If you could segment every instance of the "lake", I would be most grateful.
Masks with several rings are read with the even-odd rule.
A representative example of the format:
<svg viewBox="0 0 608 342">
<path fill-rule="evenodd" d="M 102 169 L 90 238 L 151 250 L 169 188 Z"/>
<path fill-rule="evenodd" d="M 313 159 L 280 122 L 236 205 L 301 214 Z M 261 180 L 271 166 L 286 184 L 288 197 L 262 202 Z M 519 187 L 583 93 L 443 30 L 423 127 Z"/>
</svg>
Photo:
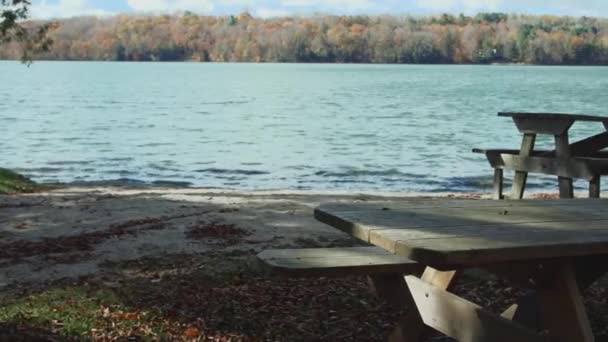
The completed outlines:
<svg viewBox="0 0 608 342">
<path fill-rule="evenodd" d="M 468 66 L 269 64 L 129 63 L 79 62 L 36 62 L 29 68 L 16 62 L 0 62 L 0 111 L 2 166 L 16 170 L 42 182 L 74 182 L 119 181 L 134 184 L 180 185 L 247 190 L 270 190 L 283 189 L 325 191 L 452 192 L 486 191 L 490 187 L 492 171 L 482 155 L 470 153 L 473 147 L 518 148 L 521 138 L 510 119 L 496 117 L 498 111 L 537 111 L 608 115 L 608 67 Z M 601 123 L 577 123 L 572 130 L 574 138 L 602 131 Z M 556 181 L 548 177 L 530 177 L 531 190 L 555 190 Z M 552 145 L 552 139 L 540 139 L 540 145 Z"/>
</svg>

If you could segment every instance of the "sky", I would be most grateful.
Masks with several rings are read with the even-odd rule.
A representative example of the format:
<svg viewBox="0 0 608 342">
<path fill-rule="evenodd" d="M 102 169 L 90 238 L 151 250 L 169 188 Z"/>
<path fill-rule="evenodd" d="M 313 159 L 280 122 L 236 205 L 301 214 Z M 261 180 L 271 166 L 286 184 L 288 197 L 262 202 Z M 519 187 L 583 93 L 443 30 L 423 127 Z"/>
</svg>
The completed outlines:
<svg viewBox="0 0 608 342">
<path fill-rule="evenodd" d="M 254 0 L 59 0 L 32 0 L 31 15 L 35 18 L 57 18 L 84 15 L 110 15 L 120 13 L 142 13 L 151 14 L 180 12 L 186 10 L 202 14 L 220 15 L 235 14 L 246 11 L 258 17 L 268 17 L 290 15 L 304 15 L 316 13 L 333 14 L 419 14 L 457 13 L 473 14 L 479 12 L 496 11 L 512 13 L 545 14 L 608 17 L 608 0 Z"/>
</svg>

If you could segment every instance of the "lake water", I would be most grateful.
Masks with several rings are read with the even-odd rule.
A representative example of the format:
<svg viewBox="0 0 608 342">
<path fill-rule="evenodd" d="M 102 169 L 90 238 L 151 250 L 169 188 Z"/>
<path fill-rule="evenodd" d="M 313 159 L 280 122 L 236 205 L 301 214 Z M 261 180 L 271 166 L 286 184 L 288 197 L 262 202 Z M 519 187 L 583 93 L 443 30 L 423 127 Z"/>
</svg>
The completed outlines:
<svg viewBox="0 0 608 342">
<path fill-rule="evenodd" d="M 498 111 L 541 111 L 608 115 L 608 67 L 469 66 L 250 64 L 36 62 L 29 68 L 15 62 L 0 62 L 0 105 L 0 133 L 1 165 L 15 169 L 41 182 L 84 182 L 118 180 L 135 183 L 173 184 L 236 189 L 267 189 L 431 192 L 488 190 L 493 172 L 482 155 L 470 153 L 473 147 L 518 148 L 521 138 L 510 119 L 495 116 Z M 601 131 L 602 125 L 594 123 L 577 123 L 573 129 L 574 138 Z M 555 189 L 556 180 L 546 177 L 531 177 L 533 190 Z M 545 145 L 553 143 L 546 137 L 539 142 Z"/>
</svg>

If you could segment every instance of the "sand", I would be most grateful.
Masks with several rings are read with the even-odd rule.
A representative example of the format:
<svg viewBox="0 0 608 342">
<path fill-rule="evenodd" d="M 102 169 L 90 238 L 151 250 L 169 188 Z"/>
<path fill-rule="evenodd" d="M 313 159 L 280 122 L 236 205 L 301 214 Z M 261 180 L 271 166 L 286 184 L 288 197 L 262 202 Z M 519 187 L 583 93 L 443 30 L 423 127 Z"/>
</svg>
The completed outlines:
<svg viewBox="0 0 608 342">
<path fill-rule="evenodd" d="M 90 188 L 73 187 L 43 193 L 0 196 L 0 288 L 16 283 L 33 284 L 89 275 L 103 270 L 105 264 L 151 257 L 195 254 L 243 252 L 256 253 L 267 248 L 349 246 L 358 244 L 352 238 L 333 228 L 316 221 L 313 217 L 313 208 L 324 202 L 393 201 L 422 194 L 379 194 L 276 192 L 244 192 L 201 189 L 130 189 L 106 187 Z M 437 194 L 433 197 L 448 196 L 452 194 Z M 204 233 L 212 227 L 212 234 Z"/>
</svg>

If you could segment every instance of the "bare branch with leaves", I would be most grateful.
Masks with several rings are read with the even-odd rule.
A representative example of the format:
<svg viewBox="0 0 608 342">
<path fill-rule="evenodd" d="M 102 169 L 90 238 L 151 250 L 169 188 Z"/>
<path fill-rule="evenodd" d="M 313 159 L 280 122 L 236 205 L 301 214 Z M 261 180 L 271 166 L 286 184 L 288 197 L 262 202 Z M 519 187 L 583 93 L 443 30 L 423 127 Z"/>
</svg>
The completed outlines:
<svg viewBox="0 0 608 342">
<path fill-rule="evenodd" d="M 24 21 L 29 18 L 29 9 L 32 3 L 28 0 L 0 0 L 0 45 L 12 42 L 18 42 L 22 48 L 22 53 L 21 58 L 23 62 L 31 62 L 34 54 L 43 51 L 47 51 L 52 43 L 52 41 L 47 35 L 48 31 L 55 25 L 52 23 L 47 23 L 39 25 Z"/>
</svg>

